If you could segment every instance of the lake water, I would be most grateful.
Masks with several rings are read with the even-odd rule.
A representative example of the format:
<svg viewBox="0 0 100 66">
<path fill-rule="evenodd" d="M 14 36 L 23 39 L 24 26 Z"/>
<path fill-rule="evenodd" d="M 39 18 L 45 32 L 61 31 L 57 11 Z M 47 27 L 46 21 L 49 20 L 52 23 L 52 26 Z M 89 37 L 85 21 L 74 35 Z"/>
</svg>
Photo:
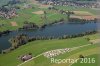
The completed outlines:
<svg viewBox="0 0 100 66">
<path fill-rule="evenodd" d="M 6 49 L 10 47 L 11 45 L 8 40 L 12 37 L 13 37 L 19 34 L 24 33 L 30 36 L 45 36 L 50 37 L 48 36 L 53 36 L 57 37 L 65 35 L 70 35 L 81 34 L 79 33 L 90 31 L 97 30 L 97 25 L 100 25 L 100 23 L 92 23 L 78 24 L 74 24 L 64 23 L 62 24 L 55 24 L 51 26 L 48 26 L 43 29 L 39 29 L 34 31 L 35 30 L 28 30 L 24 31 L 26 30 L 20 31 L 14 31 L 12 32 L 8 35 L 0 37 L 0 51 Z"/>
</svg>

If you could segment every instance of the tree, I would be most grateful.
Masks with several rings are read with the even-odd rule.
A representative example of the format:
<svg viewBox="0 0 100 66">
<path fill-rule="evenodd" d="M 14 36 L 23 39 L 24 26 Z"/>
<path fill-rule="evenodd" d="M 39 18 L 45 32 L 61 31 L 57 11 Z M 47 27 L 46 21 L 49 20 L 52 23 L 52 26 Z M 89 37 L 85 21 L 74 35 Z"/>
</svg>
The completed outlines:
<svg viewBox="0 0 100 66">
<path fill-rule="evenodd" d="M 69 22 L 71 12 L 69 10 L 67 13 L 67 18 Z"/>
<path fill-rule="evenodd" d="M 44 11 L 44 19 L 46 20 L 47 19 L 46 14 L 47 16 L 47 12 L 45 11 Z"/>
<path fill-rule="evenodd" d="M 29 41 L 29 37 L 25 34 L 22 34 L 15 37 L 11 37 L 13 38 L 9 39 L 9 41 L 12 45 L 12 48 L 16 48 L 21 45 L 24 44 L 25 44 Z"/>
</svg>

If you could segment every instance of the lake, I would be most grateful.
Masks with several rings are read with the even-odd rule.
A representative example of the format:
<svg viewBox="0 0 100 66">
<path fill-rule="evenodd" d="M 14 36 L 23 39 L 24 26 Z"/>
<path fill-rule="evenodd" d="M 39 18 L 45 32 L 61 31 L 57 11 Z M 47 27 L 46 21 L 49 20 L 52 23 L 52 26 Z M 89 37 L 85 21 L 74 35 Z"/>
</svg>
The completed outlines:
<svg viewBox="0 0 100 66">
<path fill-rule="evenodd" d="M 8 34 L 9 35 L 1 36 L 0 39 L 0 51 L 6 49 L 10 47 L 11 45 L 8 40 L 12 37 L 13 37 L 22 33 L 24 33 L 30 36 L 30 37 L 34 36 L 32 37 L 37 36 L 45 36 L 49 37 L 50 36 L 59 37 L 65 35 L 72 35 L 79 34 L 83 32 L 91 31 L 96 30 L 98 29 L 97 25 L 100 25 L 100 23 L 88 23 L 80 24 L 76 23 L 78 24 L 72 23 L 74 24 L 68 23 L 63 23 L 61 24 L 56 24 L 49 26 L 47 26 L 43 29 L 32 30 L 28 30 L 14 31 Z"/>
</svg>

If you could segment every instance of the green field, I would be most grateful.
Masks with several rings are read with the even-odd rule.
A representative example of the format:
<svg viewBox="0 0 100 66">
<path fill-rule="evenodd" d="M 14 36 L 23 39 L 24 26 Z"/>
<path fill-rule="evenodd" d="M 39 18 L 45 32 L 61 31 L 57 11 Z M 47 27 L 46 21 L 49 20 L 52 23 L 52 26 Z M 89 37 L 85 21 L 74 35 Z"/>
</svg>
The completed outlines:
<svg viewBox="0 0 100 66">
<path fill-rule="evenodd" d="M 97 48 L 98 47 L 94 45 L 90 47 L 89 46 L 87 47 L 81 48 L 68 53 L 55 57 L 56 59 L 60 59 L 58 58 L 63 59 L 68 59 L 66 58 L 70 59 L 75 58 L 79 58 L 77 57 L 81 54 L 88 55 L 94 54 L 98 54 L 99 51 L 97 51 L 99 47 Z M 44 57 L 45 56 L 41 56 L 37 58 L 30 61 L 26 63 L 21 65 L 22 66 L 33 66 L 31 65 L 38 66 L 45 66 L 43 65 L 50 66 L 69 66 L 70 64 L 71 63 L 67 63 L 55 64 L 57 63 L 54 64 L 49 61 L 51 60 Z M 93 52 L 96 51 L 98 52 Z M 91 53 L 92 52 L 94 53 Z"/>
<path fill-rule="evenodd" d="M 0 24 L 4 24 L 6 26 L 1 27 L 0 30 L 1 31 L 8 30 L 6 29 L 10 30 L 14 30 L 23 26 L 25 21 L 36 23 L 39 27 L 40 26 L 44 24 L 51 23 L 49 22 L 54 22 L 55 20 L 59 20 L 63 18 L 66 20 L 67 20 L 67 16 L 65 15 L 59 14 L 59 13 L 52 10 L 48 10 L 47 8 L 40 8 L 42 9 L 38 8 L 36 7 L 38 6 L 34 7 L 34 9 L 30 8 L 25 9 L 21 9 L 17 11 L 18 14 L 19 15 L 12 19 L 0 19 Z M 48 13 L 46 14 L 47 18 L 45 21 L 45 19 L 41 19 L 41 16 L 44 16 L 42 15 L 33 14 L 32 12 L 36 12 L 37 11 L 45 11 Z M 19 25 L 15 27 L 16 26 L 11 26 L 11 22 L 15 22 Z"/>
<path fill-rule="evenodd" d="M 39 8 L 40 6 L 32 4 L 30 5 L 35 8 L 27 8 L 23 9 L 23 6 L 25 6 L 21 4 L 17 4 L 18 7 L 19 5 L 21 9 L 17 10 L 18 17 L 17 15 L 15 18 L 9 19 L 0 19 L 0 26 L 2 24 L 6 25 L 2 27 L 1 26 L 0 31 L 9 30 L 15 30 L 23 26 L 25 21 L 36 23 L 39 27 L 40 26 L 44 24 L 50 23 L 56 21 L 57 21 L 63 18 L 66 20 L 67 20 L 67 15 L 59 14 L 61 13 L 54 11 L 56 10 L 49 10 L 46 8 Z M 63 9 L 63 10 L 78 11 L 86 11 L 92 13 L 94 15 L 99 15 L 100 10 L 96 10 L 88 8 L 77 7 L 69 6 L 65 7 L 67 6 L 53 6 L 56 8 L 60 10 Z M 36 12 L 37 11 L 46 11 L 47 12 L 46 17 L 47 15 L 47 19 L 46 20 L 41 18 L 41 16 L 44 16 L 42 15 L 33 14 L 32 12 Z M 13 26 L 12 27 L 11 22 L 15 22 L 19 25 L 17 26 Z"/>
<path fill-rule="evenodd" d="M 79 7 L 67 6 L 68 7 L 64 6 L 55 6 L 56 8 L 65 10 L 76 11 L 86 11 L 91 13 L 95 15 L 100 15 L 99 11 L 100 13 L 100 10 L 96 10 L 89 8 Z"/>
<path fill-rule="evenodd" d="M 93 55 L 88 56 L 85 58 L 90 58 L 90 59 L 94 58 L 95 60 L 95 62 L 93 63 L 80 63 L 81 60 L 77 61 L 79 62 L 72 65 L 73 66 L 80 66 L 78 65 L 85 66 L 98 66 L 99 64 L 99 56 L 98 55 L 100 54 L 95 54 Z"/>
<path fill-rule="evenodd" d="M 0 55 L 0 63 L 1 61 L 0 65 L 3 66 L 15 66 L 23 62 L 21 62 L 21 61 L 17 59 L 18 57 L 18 56 L 32 52 L 31 53 L 34 55 L 32 56 L 36 56 L 44 52 L 55 49 L 68 48 L 76 47 L 89 44 L 91 42 L 89 42 L 84 38 L 89 37 L 91 38 L 89 39 L 97 39 L 99 34 L 94 34 L 96 35 L 93 35 L 82 37 L 70 39 L 59 40 L 55 39 L 57 40 L 43 40 L 31 42 L 23 46 L 22 46 L 15 50 L 9 53 L 2 55 Z M 54 58 L 67 58 L 71 56 L 72 54 L 72 57 L 76 57 L 74 55 L 75 53 L 77 58 L 79 54 L 83 53 L 84 55 L 88 55 L 92 53 L 87 53 L 88 52 L 87 49 L 91 51 L 90 52 L 94 51 L 93 52 L 93 54 L 95 54 L 99 52 L 94 52 L 99 49 L 98 45 L 90 45 L 92 46 L 88 46 L 81 48 L 80 48 L 71 52 L 61 55 L 60 55 Z M 32 60 L 33 61 L 28 62 L 21 66 L 32 66 L 30 65 L 40 66 L 49 65 L 47 66 L 51 65 L 49 66 L 53 65 L 49 63 L 50 61 L 50 59 L 45 58 L 47 57 L 41 56 L 37 58 Z M 58 66 L 57 64 L 56 66 Z"/>
</svg>

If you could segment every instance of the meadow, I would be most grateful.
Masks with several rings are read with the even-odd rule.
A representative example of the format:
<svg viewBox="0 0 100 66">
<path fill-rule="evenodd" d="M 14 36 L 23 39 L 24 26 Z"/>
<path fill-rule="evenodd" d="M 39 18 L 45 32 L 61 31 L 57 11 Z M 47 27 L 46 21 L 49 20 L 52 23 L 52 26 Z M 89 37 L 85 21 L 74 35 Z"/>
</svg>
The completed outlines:
<svg viewBox="0 0 100 66">
<path fill-rule="evenodd" d="M 80 66 L 78 65 L 84 66 L 88 65 L 89 66 L 97 66 L 99 64 L 98 59 L 99 61 L 99 56 L 98 55 L 100 54 L 92 54 L 94 55 L 90 55 L 85 58 L 92 58 L 90 59 L 94 58 L 95 59 L 95 63 L 83 63 L 81 64 L 79 59 L 78 63 L 73 64 L 72 66 Z"/>
<path fill-rule="evenodd" d="M 5 55 L 0 54 L 0 63 L 1 61 L 0 65 L 3 66 L 15 66 L 21 63 L 23 62 L 19 60 L 18 57 L 18 56 L 29 53 L 32 53 L 34 57 L 44 52 L 55 49 L 68 48 L 76 47 L 89 44 L 91 43 L 84 38 L 89 37 L 91 39 L 96 39 L 100 38 L 97 36 L 100 34 L 94 34 L 96 35 L 92 35 L 81 37 L 69 39 L 57 40 L 58 39 L 52 40 L 44 40 L 34 41 L 22 46 L 15 50 L 10 52 L 11 53 L 3 54 Z M 85 55 L 88 56 L 86 55 L 91 55 L 91 53 L 96 54 L 97 54 L 99 53 L 94 51 L 97 51 L 99 48 L 99 46 L 94 44 L 95 45 L 88 46 L 74 50 L 68 53 L 63 54 L 56 57 L 54 58 L 67 58 L 71 56 L 72 54 L 72 57 L 77 57 L 81 54 Z M 34 59 L 22 65 L 23 66 L 32 66 L 30 65 L 40 66 L 49 65 L 47 66 L 51 65 L 49 66 L 53 65 L 49 63 L 50 61 L 51 60 L 43 56 L 41 56 L 39 57 Z M 53 66 L 57 66 L 59 65 L 55 65 Z M 86 51 L 89 50 L 91 51 Z M 76 53 L 76 56 L 75 55 Z"/>
</svg>

